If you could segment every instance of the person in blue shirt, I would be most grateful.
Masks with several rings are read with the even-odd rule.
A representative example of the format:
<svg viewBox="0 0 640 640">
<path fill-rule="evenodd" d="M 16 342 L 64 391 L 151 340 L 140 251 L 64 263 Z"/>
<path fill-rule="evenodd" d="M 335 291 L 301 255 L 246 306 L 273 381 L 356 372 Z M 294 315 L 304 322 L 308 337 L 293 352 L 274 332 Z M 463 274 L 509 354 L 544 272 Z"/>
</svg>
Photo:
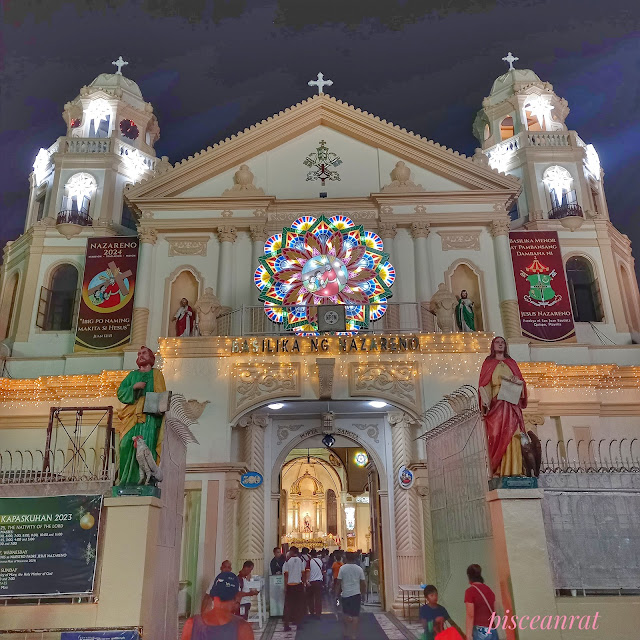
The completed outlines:
<svg viewBox="0 0 640 640">
<path fill-rule="evenodd" d="M 438 604 L 438 593 L 437 588 L 433 585 L 427 585 L 424 590 L 426 604 L 421 606 L 419 615 L 424 629 L 424 640 L 434 640 L 435 636 L 444 630 L 446 623 L 455 628 L 462 638 L 466 640 L 466 636 L 462 630 L 451 618 L 447 610 L 442 606 Z"/>
</svg>

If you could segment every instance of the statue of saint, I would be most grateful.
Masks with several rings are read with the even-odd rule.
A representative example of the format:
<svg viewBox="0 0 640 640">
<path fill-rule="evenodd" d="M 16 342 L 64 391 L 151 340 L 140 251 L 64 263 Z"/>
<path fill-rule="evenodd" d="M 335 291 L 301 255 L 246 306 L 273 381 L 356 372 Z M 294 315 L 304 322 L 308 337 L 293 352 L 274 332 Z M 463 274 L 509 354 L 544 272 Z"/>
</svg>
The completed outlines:
<svg viewBox="0 0 640 640">
<path fill-rule="evenodd" d="M 455 295 L 447 289 L 444 283 L 440 283 L 437 291 L 432 297 L 430 301 L 429 310 L 432 314 L 436 316 L 438 326 L 443 333 L 450 333 L 454 331 L 454 311 L 458 301 Z"/>
<path fill-rule="evenodd" d="M 142 436 L 150 451 L 154 453 L 157 463 L 159 458 L 164 420 L 164 415 L 144 414 L 145 393 L 150 392 L 166 392 L 166 386 L 163 374 L 159 369 L 154 369 L 155 357 L 152 351 L 146 346 L 141 346 L 138 351 L 136 363 L 139 368 L 130 372 L 121 383 L 117 392 L 117 398 L 125 405 L 118 412 L 121 425 L 120 438 L 119 485 L 136 485 L 139 481 L 139 467 L 136 457 L 136 451 L 133 440 L 137 436 Z"/>
<path fill-rule="evenodd" d="M 488 438 L 488 449 L 491 472 L 493 476 L 524 476 L 521 433 L 526 435 L 522 410 L 527 407 L 527 394 L 526 383 L 516 362 L 509 356 L 507 344 L 504 338 L 497 337 L 492 340 L 490 354 L 483 363 L 478 384 L 480 405 Z"/>
<path fill-rule="evenodd" d="M 174 316 L 174 320 L 176 324 L 176 336 L 181 337 L 188 337 L 194 335 L 194 311 L 189 305 L 188 298 L 182 298 L 180 302 L 180 306 L 175 315 Z"/>
<path fill-rule="evenodd" d="M 458 328 L 461 332 L 472 332 L 476 331 L 475 324 L 475 317 L 473 309 L 474 303 L 471 299 L 469 299 L 467 290 L 462 290 L 456 308 L 455 313 L 456 321 Z"/>
<path fill-rule="evenodd" d="M 194 307 L 197 312 L 199 332 L 201 336 L 206 336 L 215 335 L 217 328 L 217 318 L 222 307 L 219 301 L 213 292 L 212 287 L 206 287 L 203 295 L 196 301 Z"/>
<path fill-rule="evenodd" d="M 303 523 L 304 523 L 303 530 L 305 532 L 312 532 L 311 522 L 309 514 L 308 513 L 304 516 Z"/>
</svg>

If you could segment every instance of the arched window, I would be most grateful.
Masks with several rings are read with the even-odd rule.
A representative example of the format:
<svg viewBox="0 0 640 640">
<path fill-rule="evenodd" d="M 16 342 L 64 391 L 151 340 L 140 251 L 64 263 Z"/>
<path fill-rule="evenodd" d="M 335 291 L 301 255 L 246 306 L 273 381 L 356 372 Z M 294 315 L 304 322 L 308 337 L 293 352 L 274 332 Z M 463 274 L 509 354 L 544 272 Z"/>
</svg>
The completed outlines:
<svg viewBox="0 0 640 640">
<path fill-rule="evenodd" d="M 489 139 L 491 135 L 491 132 L 490 127 L 488 123 L 485 123 L 484 128 L 483 136 L 485 141 Z"/>
<path fill-rule="evenodd" d="M 566 269 L 567 281 L 574 319 L 577 322 L 601 322 L 603 318 L 602 304 L 598 285 L 590 261 L 583 257 L 575 256 L 568 259 L 566 263 Z"/>
<path fill-rule="evenodd" d="M 64 331 L 73 329 L 78 283 L 78 269 L 72 264 L 62 264 L 57 267 L 51 275 L 49 287 L 42 286 L 36 325 L 46 331 Z"/>
<path fill-rule="evenodd" d="M 336 536 L 338 535 L 337 524 L 337 501 L 335 492 L 331 489 L 329 489 L 326 494 L 327 522 L 327 533 Z"/>
<path fill-rule="evenodd" d="M 98 99 L 91 102 L 88 107 L 86 115 L 89 122 L 88 138 L 107 138 L 110 134 L 111 115 L 112 111 L 108 102 L 103 99 Z"/>
<path fill-rule="evenodd" d="M 514 122 L 512 116 L 507 116 L 502 120 L 500 124 L 500 128 L 501 140 L 508 139 L 514 135 Z"/>
<path fill-rule="evenodd" d="M 94 177 L 90 173 L 82 172 L 71 176 L 65 185 L 65 193 L 62 208 L 58 216 L 58 222 L 70 222 L 78 224 L 90 224 L 91 219 L 89 215 L 91 200 L 97 189 L 97 183 Z"/>
<path fill-rule="evenodd" d="M 11 336 L 15 306 L 18 290 L 19 275 L 16 271 L 11 277 L 7 286 L 5 295 L 7 296 L 5 299 L 5 303 L 0 313 L 0 323 L 2 327 L 0 330 L 0 338 L 5 338 Z"/>
</svg>

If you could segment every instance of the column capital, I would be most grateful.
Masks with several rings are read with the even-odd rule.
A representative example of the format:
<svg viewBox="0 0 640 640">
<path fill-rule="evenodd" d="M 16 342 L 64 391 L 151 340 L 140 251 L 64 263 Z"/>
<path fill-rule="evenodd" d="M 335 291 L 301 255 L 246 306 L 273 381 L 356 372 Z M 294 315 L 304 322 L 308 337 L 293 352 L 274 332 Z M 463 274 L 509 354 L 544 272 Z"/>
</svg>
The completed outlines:
<svg viewBox="0 0 640 640">
<path fill-rule="evenodd" d="M 497 237 L 509 234 L 510 228 L 510 222 L 508 218 L 503 218 L 501 219 L 495 219 L 491 221 L 490 226 L 490 233 L 493 237 Z"/>
<path fill-rule="evenodd" d="M 392 427 L 401 428 L 409 428 L 414 421 L 407 413 L 400 411 L 395 411 L 387 413 L 389 422 Z"/>
<path fill-rule="evenodd" d="M 397 225 L 394 223 L 385 222 L 381 222 L 379 225 L 379 231 L 380 235 L 383 240 L 388 239 L 392 239 L 396 236 L 397 232 Z"/>
<path fill-rule="evenodd" d="M 244 415 L 238 422 L 239 427 L 259 427 L 265 429 L 268 423 L 268 417 L 254 414 Z"/>
<path fill-rule="evenodd" d="M 155 245 L 157 241 L 157 233 L 155 229 L 147 227 L 143 227 L 138 229 L 138 236 L 141 243 L 146 244 L 150 244 Z"/>
<path fill-rule="evenodd" d="M 252 242 L 264 242 L 268 239 L 268 234 L 264 225 L 250 225 L 250 234 Z"/>
<path fill-rule="evenodd" d="M 231 226 L 218 226 L 217 231 L 218 237 L 220 242 L 226 242 L 235 243 L 237 236 L 237 232 L 235 228 Z"/>
<path fill-rule="evenodd" d="M 414 239 L 419 238 L 425 238 L 429 236 L 430 230 L 430 225 L 428 222 L 421 221 L 412 223 L 411 228 L 411 234 Z"/>
</svg>

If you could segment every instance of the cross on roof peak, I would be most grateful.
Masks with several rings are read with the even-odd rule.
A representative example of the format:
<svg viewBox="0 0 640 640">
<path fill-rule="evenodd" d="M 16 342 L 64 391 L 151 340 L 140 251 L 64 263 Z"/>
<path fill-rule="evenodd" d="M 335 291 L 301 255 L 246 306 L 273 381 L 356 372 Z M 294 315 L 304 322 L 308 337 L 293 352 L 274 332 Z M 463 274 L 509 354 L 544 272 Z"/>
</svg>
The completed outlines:
<svg viewBox="0 0 640 640">
<path fill-rule="evenodd" d="M 324 80 L 323 74 L 319 72 L 317 75 L 317 80 L 313 80 L 308 82 L 308 86 L 317 86 L 319 95 L 324 93 L 323 88 L 325 86 L 332 86 L 333 82 L 330 80 Z"/>
<path fill-rule="evenodd" d="M 119 56 L 118 60 L 112 62 L 113 65 L 117 66 L 116 76 L 117 75 L 123 75 L 121 69 L 124 66 L 129 64 L 128 62 L 123 60 L 122 56 Z"/>
<path fill-rule="evenodd" d="M 510 51 L 509 51 L 507 56 L 506 56 L 501 59 L 509 64 L 509 70 L 514 70 L 513 62 L 517 61 L 520 59 L 518 57 L 514 57 Z"/>
</svg>

